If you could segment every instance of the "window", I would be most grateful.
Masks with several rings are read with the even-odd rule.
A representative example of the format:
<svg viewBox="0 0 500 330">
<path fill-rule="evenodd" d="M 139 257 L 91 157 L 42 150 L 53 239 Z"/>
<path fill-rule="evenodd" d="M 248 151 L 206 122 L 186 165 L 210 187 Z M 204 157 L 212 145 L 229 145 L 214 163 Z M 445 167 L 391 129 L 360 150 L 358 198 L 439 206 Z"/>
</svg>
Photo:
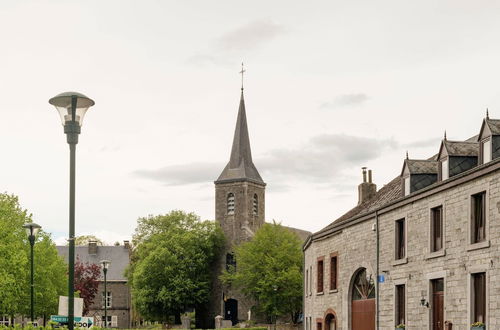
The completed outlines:
<svg viewBox="0 0 500 330">
<path fill-rule="evenodd" d="M 441 161 L 441 179 L 444 180 L 448 179 L 449 177 L 449 172 L 448 159 L 445 159 Z"/>
<path fill-rule="evenodd" d="M 401 285 L 396 285 L 395 290 L 395 325 L 406 324 L 405 319 L 405 285 L 403 284 Z"/>
<path fill-rule="evenodd" d="M 330 290 L 335 290 L 337 289 L 337 285 L 338 263 L 338 258 L 337 254 L 332 254 L 330 258 Z"/>
<path fill-rule="evenodd" d="M 258 198 L 257 194 L 254 194 L 253 199 L 253 215 L 256 216 L 258 215 Z"/>
<path fill-rule="evenodd" d="M 482 147 L 481 151 L 482 153 L 482 162 L 483 164 L 488 162 L 491 161 L 492 157 L 491 139 L 489 139 L 481 143 Z"/>
<path fill-rule="evenodd" d="M 7 327 L 11 325 L 10 318 L 11 317 L 5 316 L 0 316 L 0 326 L 4 326 Z"/>
<path fill-rule="evenodd" d="M 442 205 L 431 209 L 431 252 L 440 251 L 443 247 L 443 210 Z"/>
<path fill-rule="evenodd" d="M 480 273 L 472 274 L 472 292 L 471 296 L 472 302 L 471 310 L 472 314 L 472 318 L 471 323 L 477 322 L 481 322 L 486 323 L 486 273 Z"/>
<path fill-rule="evenodd" d="M 405 178 L 404 179 L 404 195 L 406 196 L 410 194 L 410 178 L 409 176 Z"/>
<path fill-rule="evenodd" d="M 309 286 L 309 295 L 312 295 L 312 289 L 313 275 L 312 266 L 310 266 L 309 273 L 310 278 L 309 283 L 310 283 Z"/>
<path fill-rule="evenodd" d="M 236 260 L 234 254 L 235 253 L 227 253 L 226 256 L 226 270 L 229 271 L 236 271 Z"/>
<path fill-rule="evenodd" d="M 396 221 L 395 232 L 396 233 L 395 240 L 395 259 L 397 260 L 405 258 L 406 254 L 406 245 L 405 224 L 405 219 L 401 219 Z"/>
<path fill-rule="evenodd" d="M 107 323 L 104 315 L 102 316 L 101 317 L 101 324 L 104 325 L 106 324 L 105 328 L 106 327 L 111 327 L 112 325 L 112 316 L 108 315 L 107 318 Z"/>
<path fill-rule="evenodd" d="M 484 241 L 486 237 L 486 222 L 485 213 L 486 209 L 485 205 L 486 197 L 486 192 L 482 192 L 471 196 L 471 201 L 471 243 L 476 243 Z"/>
<path fill-rule="evenodd" d="M 317 261 L 317 291 L 318 293 L 322 293 L 323 291 L 323 286 L 324 270 L 324 266 L 323 257 Z"/>
<path fill-rule="evenodd" d="M 107 294 L 106 304 L 106 308 L 111 308 L 112 306 L 112 295 L 111 291 L 108 291 Z M 105 300 L 105 294 L 106 293 L 102 292 L 102 298 L 101 300 L 102 308 L 104 308 Z"/>
<path fill-rule="evenodd" d="M 235 207 L 235 198 L 233 193 L 229 193 L 227 199 L 227 214 L 230 215 L 234 215 Z"/>
<path fill-rule="evenodd" d="M 317 322 L 317 330 L 322 330 L 322 322 L 318 321 Z"/>
</svg>

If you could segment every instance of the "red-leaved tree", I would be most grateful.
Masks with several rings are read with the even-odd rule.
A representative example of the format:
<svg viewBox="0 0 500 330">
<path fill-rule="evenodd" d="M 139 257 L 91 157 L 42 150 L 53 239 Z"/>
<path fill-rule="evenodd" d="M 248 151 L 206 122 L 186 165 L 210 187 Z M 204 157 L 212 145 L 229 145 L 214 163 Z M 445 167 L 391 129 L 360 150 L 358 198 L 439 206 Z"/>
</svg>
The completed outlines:
<svg viewBox="0 0 500 330">
<path fill-rule="evenodd" d="M 100 267 L 97 264 L 83 263 L 77 258 L 75 265 L 74 287 L 76 291 L 80 291 L 80 298 L 83 298 L 84 303 L 83 310 L 83 315 L 87 315 L 90 307 L 93 302 L 98 290 L 99 279 L 101 271 Z"/>
</svg>

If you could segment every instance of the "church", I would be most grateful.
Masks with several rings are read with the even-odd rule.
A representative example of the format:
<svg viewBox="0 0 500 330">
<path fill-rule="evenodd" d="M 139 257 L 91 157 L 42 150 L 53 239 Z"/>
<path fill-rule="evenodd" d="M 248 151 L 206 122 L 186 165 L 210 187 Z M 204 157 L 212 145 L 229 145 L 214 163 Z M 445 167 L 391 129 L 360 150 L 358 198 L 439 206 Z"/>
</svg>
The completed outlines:
<svg viewBox="0 0 500 330">
<path fill-rule="evenodd" d="M 235 324 L 248 318 L 248 311 L 252 309 L 253 302 L 245 298 L 242 294 L 223 285 L 218 278 L 224 269 L 229 265 L 235 265 L 236 261 L 233 252 L 233 248 L 243 242 L 250 240 L 254 234 L 265 222 L 265 191 L 266 185 L 253 162 L 251 152 L 244 96 L 244 90 L 242 85 L 239 106 L 230 159 L 220 175 L 215 182 L 215 219 L 220 226 L 226 238 L 226 245 L 215 267 L 216 271 L 214 275 L 208 316 L 211 322 L 219 315 Z M 289 227 L 284 227 L 297 234 L 303 242 L 311 232 Z"/>
</svg>

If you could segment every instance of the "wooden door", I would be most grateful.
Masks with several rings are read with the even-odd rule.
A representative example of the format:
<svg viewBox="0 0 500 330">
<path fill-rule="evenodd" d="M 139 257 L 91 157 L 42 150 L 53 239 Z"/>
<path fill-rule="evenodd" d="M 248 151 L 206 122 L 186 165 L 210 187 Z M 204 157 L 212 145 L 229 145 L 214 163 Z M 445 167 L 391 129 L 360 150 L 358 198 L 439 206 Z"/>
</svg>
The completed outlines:
<svg viewBox="0 0 500 330">
<path fill-rule="evenodd" d="M 432 323 L 432 330 L 444 330 L 444 283 L 443 279 L 432 280 L 432 303 L 431 307 Z"/>
<path fill-rule="evenodd" d="M 352 300 L 352 330 L 375 330 L 375 299 L 366 299 L 362 300 Z"/>
</svg>

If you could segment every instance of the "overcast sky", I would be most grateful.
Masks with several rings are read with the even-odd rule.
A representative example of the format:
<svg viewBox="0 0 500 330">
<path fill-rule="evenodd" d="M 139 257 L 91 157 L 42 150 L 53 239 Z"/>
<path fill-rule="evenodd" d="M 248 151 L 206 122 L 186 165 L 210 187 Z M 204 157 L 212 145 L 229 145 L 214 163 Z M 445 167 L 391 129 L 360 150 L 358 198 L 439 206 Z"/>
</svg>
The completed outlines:
<svg viewBox="0 0 500 330">
<path fill-rule="evenodd" d="M 411 158 L 426 158 L 436 153 L 445 128 L 449 139 L 465 139 L 477 134 L 487 106 L 491 117 L 500 118 L 500 1 L 444 1 L 333 1 L 240 1 L 236 0 L 198 1 L 33 1 L 5 0 L 0 3 L 0 141 L 1 147 L 0 190 L 18 195 L 22 206 L 33 213 L 34 219 L 62 243 L 68 231 L 69 150 L 57 112 L 47 100 L 63 91 L 78 91 L 94 99 L 96 104 L 86 115 L 77 149 L 76 235 L 95 234 L 110 243 L 132 237 L 138 217 L 180 209 L 197 213 L 203 219 L 214 219 L 214 181 L 228 162 L 240 94 L 240 62 L 246 62 L 245 98 L 254 162 L 266 183 L 266 219 L 316 232 L 355 205 L 363 165 L 372 169 L 375 182 L 380 188 L 400 173 L 406 149 Z"/>
</svg>

